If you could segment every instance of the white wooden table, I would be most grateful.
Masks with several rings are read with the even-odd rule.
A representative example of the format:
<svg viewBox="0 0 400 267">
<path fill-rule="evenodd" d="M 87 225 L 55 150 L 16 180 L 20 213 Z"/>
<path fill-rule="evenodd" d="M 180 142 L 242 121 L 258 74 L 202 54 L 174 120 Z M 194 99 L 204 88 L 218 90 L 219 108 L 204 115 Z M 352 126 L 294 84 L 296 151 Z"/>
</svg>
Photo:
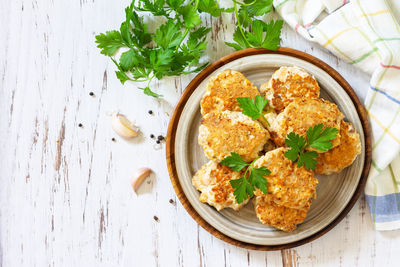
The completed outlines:
<svg viewBox="0 0 400 267">
<path fill-rule="evenodd" d="M 121 85 L 114 74 L 115 68 L 110 60 L 100 54 L 94 43 L 94 34 L 118 27 L 123 17 L 123 9 L 130 1 L 84 0 L 79 1 L 53 0 L 12 1 L 2 0 L 0 4 L 0 226 L 0 255 L 2 266 L 195 266 L 340 266 L 400 266 L 400 231 L 375 232 L 364 199 L 360 199 L 346 218 L 330 232 L 313 242 L 294 249 L 272 252 L 249 251 L 226 244 L 199 227 L 177 200 L 168 176 L 165 159 L 165 147 L 154 149 L 155 141 L 149 138 L 150 133 L 165 135 L 170 116 L 181 93 L 194 75 L 167 79 L 154 83 L 153 87 L 166 95 L 164 99 L 156 100 L 146 96 L 132 84 Z M 344 76 L 363 99 L 369 81 L 367 76 L 319 47 L 304 40 L 285 26 L 282 45 L 302 50 L 324 60 Z M 226 15 L 221 19 L 207 19 L 207 24 L 213 27 L 207 53 L 211 62 L 231 52 L 222 41 L 232 37 L 233 26 L 231 15 Z M 110 114 L 117 110 L 135 120 L 141 128 L 142 135 L 131 142 L 122 141 L 110 128 Z M 138 167 L 151 167 L 155 173 L 135 196 L 130 186 L 130 176 Z M 153 115 L 148 115 L 148 110 L 153 110 Z"/>
</svg>

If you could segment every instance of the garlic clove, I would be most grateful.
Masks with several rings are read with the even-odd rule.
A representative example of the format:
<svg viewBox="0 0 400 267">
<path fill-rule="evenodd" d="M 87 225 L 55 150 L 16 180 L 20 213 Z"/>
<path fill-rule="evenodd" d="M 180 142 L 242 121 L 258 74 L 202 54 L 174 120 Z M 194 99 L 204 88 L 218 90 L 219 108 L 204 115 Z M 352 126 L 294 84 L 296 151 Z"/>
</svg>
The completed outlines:
<svg viewBox="0 0 400 267">
<path fill-rule="evenodd" d="M 112 127 L 115 132 L 120 136 L 124 138 L 132 138 L 138 135 L 139 128 L 130 122 L 125 115 L 118 113 L 114 113 L 112 117 Z"/>
<path fill-rule="evenodd" d="M 136 170 L 132 177 L 132 187 L 135 192 L 136 193 L 138 189 L 146 177 L 147 178 L 152 172 L 152 170 L 148 168 L 140 168 Z"/>
</svg>

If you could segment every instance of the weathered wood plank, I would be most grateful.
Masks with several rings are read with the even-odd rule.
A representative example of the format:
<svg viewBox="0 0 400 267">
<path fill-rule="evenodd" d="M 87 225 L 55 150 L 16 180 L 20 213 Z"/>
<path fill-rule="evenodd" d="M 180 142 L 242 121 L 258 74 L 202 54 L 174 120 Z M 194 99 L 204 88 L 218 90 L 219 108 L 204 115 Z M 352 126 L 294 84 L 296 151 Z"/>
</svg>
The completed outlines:
<svg viewBox="0 0 400 267">
<path fill-rule="evenodd" d="M 309 244 L 288 251 L 267 253 L 236 248 L 215 238 L 197 226 L 177 200 L 167 174 L 164 148 L 156 150 L 149 134 L 165 134 L 170 115 L 179 96 L 193 76 L 170 78 L 153 85 L 166 95 L 165 100 L 155 100 L 143 95 L 133 84 L 121 85 L 114 75 L 114 67 L 107 58 L 100 55 L 94 43 L 94 33 L 118 27 L 123 15 L 123 8 L 131 1 L 52 1 L 48 0 L 30 1 L 17 0 L 0 2 L 0 133 L 0 245 L 2 266 L 227 266 L 306 266 L 314 265 L 333 266 L 398 266 L 400 247 L 400 232 L 377 233 L 373 230 L 366 206 L 361 199 L 344 221 L 328 234 Z M 307 42 L 285 27 L 282 45 L 305 51 L 320 58 L 335 68 L 349 81 L 360 96 L 364 96 L 369 77 L 315 45 Z M 221 19 L 207 19 L 206 23 L 214 27 L 207 52 L 211 61 L 231 52 L 222 41 L 231 37 L 233 26 L 230 14 Z M 120 139 L 111 131 L 109 114 L 117 110 L 136 120 L 143 135 L 129 143 Z M 144 166 L 151 167 L 155 173 L 136 197 L 130 187 L 130 175 L 135 169 Z M 150 109 L 155 113 L 151 116 L 146 112 Z M 96 96 L 88 96 L 91 90 Z"/>
</svg>

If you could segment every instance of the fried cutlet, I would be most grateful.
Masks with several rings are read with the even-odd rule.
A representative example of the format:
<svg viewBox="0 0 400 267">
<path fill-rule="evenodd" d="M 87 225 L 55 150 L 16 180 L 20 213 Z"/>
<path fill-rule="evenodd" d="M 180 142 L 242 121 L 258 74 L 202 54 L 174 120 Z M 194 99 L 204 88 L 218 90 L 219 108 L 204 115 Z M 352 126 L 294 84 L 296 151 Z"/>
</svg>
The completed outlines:
<svg viewBox="0 0 400 267">
<path fill-rule="evenodd" d="M 356 158 L 361 152 L 361 144 L 359 135 L 352 124 L 347 122 L 342 121 L 341 124 L 340 133 L 341 137 L 339 146 L 335 147 L 327 152 L 319 155 L 317 159 L 317 163 L 315 173 L 328 175 L 333 173 L 337 173 L 353 163 Z"/>
<path fill-rule="evenodd" d="M 319 97 L 320 88 L 314 77 L 313 77 L 303 69 L 298 67 L 281 67 L 275 72 L 267 83 L 261 85 L 260 90 L 262 95 L 264 95 L 269 101 L 270 106 L 278 113 L 282 112 L 286 106 L 288 106 L 295 98 L 312 98 Z"/>
<path fill-rule="evenodd" d="M 308 205 L 301 209 L 295 209 L 282 206 L 277 204 L 272 200 L 270 195 L 261 194 L 257 196 L 253 199 L 253 203 L 257 217 L 264 224 L 269 225 L 286 232 L 290 232 L 294 230 L 298 224 L 302 223 L 306 217 L 307 213 L 309 209 L 310 205 Z"/>
<path fill-rule="evenodd" d="M 263 166 L 270 170 L 271 172 L 266 178 L 268 182 L 268 195 L 270 195 L 272 201 L 277 204 L 288 208 L 301 209 L 308 207 L 310 204 L 310 199 L 316 197 L 316 189 L 318 181 L 314 176 L 313 172 L 304 168 L 303 166 L 299 168 L 296 163 L 294 163 L 283 155 L 288 149 L 282 147 L 268 152 L 253 163 L 255 169 Z M 260 193 L 263 194 L 259 191 L 256 191 L 256 195 Z"/>
<path fill-rule="evenodd" d="M 242 111 L 236 99 L 238 97 L 249 97 L 254 99 L 259 93 L 256 87 L 241 73 L 236 71 L 230 70 L 226 70 L 211 78 L 207 85 L 206 91 L 202 99 L 200 104 L 201 108 L 201 114 L 204 115 L 208 113 L 227 110 L 232 111 Z"/>
<path fill-rule="evenodd" d="M 240 204 L 238 204 L 233 194 L 234 189 L 230 185 L 229 181 L 233 179 L 239 179 L 242 174 L 234 171 L 230 168 L 212 161 L 211 160 L 200 168 L 192 178 L 192 182 L 196 189 L 201 192 L 200 201 L 204 203 L 208 203 L 209 205 L 213 206 L 219 211 L 224 208 L 231 208 L 237 211 L 245 205 L 249 201 L 246 200 Z"/>
<path fill-rule="evenodd" d="M 237 152 L 247 163 L 258 157 L 258 154 L 263 148 L 270 136 L 267 130 L 261 126 L 259 122 L 253 120 L 240 112 L 224 111 L 223 112 L 213 113 L 209 113 L 204 116 L 200 127 L 198 140 L 199 144 L 203 149 L 208 159 L 216 161 L 220 161 L 231 154 L 231 152 Z"/>
<path fill-rule="evenodd" d="M 276 116 L 269 114 L 266 117 L 270 124 L 269 131 L 270 131 L 272 140 L 279 146 L 284 146 L 286 137 L 290 132 L 294 132 L 306 138 L 306 131 L 317 124 L 322 123 L 326 127 L 332 127 L 336 128 L 340 131 L 340 123 L 344 116 L 337 107 L 337 105 L 321 98 L 300 98 L 298 99 L 294 99 L 284 110 Z M 340 144 L 340 132 L 339 132 L 336 138 L 331 141 L 334 148 Z M 320 153 L 323 151 L 316 151 Z"/>
</svg>

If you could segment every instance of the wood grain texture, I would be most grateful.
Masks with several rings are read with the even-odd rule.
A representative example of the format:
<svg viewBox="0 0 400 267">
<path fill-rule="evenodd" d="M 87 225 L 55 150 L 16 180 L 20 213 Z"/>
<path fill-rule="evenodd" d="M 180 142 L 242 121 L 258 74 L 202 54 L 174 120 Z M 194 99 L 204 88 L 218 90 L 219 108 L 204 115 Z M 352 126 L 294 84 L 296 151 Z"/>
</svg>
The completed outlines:
<svg viewBox="0 0 400 267">
<path fill-rule="evenodd" d="M 84 266 L 106 267 L 115 266 L 234 266 L 399 266 L 400 244 L 400 231 L 375 232 L 363 196 L 340 224 L 328 233 L 312 242 L 290 250 L 263 252 L 235 247 L 212 236 L 194 221 L 177 199 L 168 176 L 165 158 L 165 145 L 157 150 L 149 134 L 165 135 L 172 111 L 183 91 L 195 75 L 176 77 L 154 82 L 152 87 L 166 96 L 162 101 L 149 98 L 136 88 L 139 84 L 127 83 L 123 87 L 114 75 L 115 68 L 110 60 L 100 54 L 94 43 L 95 34 L 119 27 L 129 0 L 118 1 L 100 0 L 89 1 L 43 0 L 0 1 L 0 229 L 0 265 L 5 267 L 26 266 L 55 266 L 59 267 Z M 368 87 L 369 77 L 354 67 L 340 60 L 315 44 L 307 42 L 286 26 L 282 34 L 282 45 L 303 51 L 319 58 L 337 70 L 353 87 L 360 98 L 364 100 Z M 223 43 L 231 40 L 234 27 L 231 14 L 225 14 L 219 19 L 204 16 L 205 24 L 212 27 L 205 59 L 212 62 L 233 51 Z M 141 128 L 141 135 L 131 142 L 122 141 L 112 132 L 109 113 L 117 110 L 135 120 Z M 155 172 L 135 196 L 130 188 L 130 176 L 137 168 L 147 166 Z M 155 113 L 151 117 L 147 112 L 150 108 Z M 88 96 L 92 90 L 96 96 Z"/>
<path fill-rule="evenodd" d="M 167 165 L 173 187 L 178 197 L 182 204 L 195 221 L 199 223 L 204 229 L 218 238 L 233 245 L 248 249 L 269 251 L 270 250 L 281 250 L 296 247 L 312 241 L 326 233 L 339 223 L 344 218 L 354 205 L 360 196 L 364 189 L 371 164 L 371 132 L 369 122 L 365 111 L 360 101 L 351 86 L 345 81 L 341 75 L 324 62 L 306 53 L 290 48 L 280 47 L 277 51 L 273 51 L 265 49 L 247 49 L 235 52 L 224 57 L 211 64 L 197 75 L 190 83 L 179 100 L 170 121 L 167 134 L 166 155 Z M 264 54 L 281 54 L 301 59 L 311 63 L 322 69 L 335 79 L 351 98 L 356 108 L 364 130 L 365 146 L 365 161 L 360 180 L 352 198 L 342 212 L 327 226 L 320 231 L 304 239 L 294 242 L 282 245 L 275 245 L 267 246 L 251 244 L 236 240 L 220 232 L 212 226 L 196 212 L 185 195 L 179 180 L 175 162 L 175 140 L 179 121 L 186 103 L 191 95 L 199 86 L 203 80 L 210 76 L 214 71 L 228 63 L 243 57 Z"/>
</svg>

